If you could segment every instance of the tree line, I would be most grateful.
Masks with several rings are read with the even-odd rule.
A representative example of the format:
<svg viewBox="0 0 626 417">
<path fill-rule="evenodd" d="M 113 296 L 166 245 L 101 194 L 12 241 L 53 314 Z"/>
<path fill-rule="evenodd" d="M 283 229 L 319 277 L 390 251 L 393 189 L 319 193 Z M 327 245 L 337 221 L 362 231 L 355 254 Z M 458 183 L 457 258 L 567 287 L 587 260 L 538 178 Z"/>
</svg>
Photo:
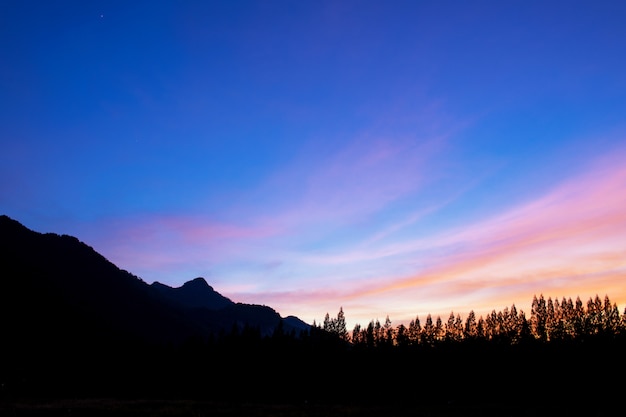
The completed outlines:
<svg viewBox="0 0 626 417">
<path fill-rule="evenodd" d="M 533 297 L 529 318 L 523 310 L 518 310 L 514 304 L 499 311 L 493 310 L 488 315 L 478 317 L 472 310 L 463 321 L 460 314 L 451 313 L 445 322 L 438 316 L 427 315 L 423 323 L 417 315 L 407 326 L 403 324 L 393 327 L 389 317 L 382 323 L 378 320 L 371 320 L 367 326 L 356 324 L 351 333 L 346 330 L 345 314 L 341 307 L 336 318 L 331 318 L 327 312 L 322 325 L 313 324 L 313 330 L 321 330 L 332 334 L 356 347 L 401 347 L 414 346 L 433 347 L 441 343 L 479 341 L 486 341 L 510 344 L 518 344 L 526 341 L 563 342 L 601 337 L 616 337 L 626 334 L 626 310 L 620 314 L 617 304 L 612 302 L 607 295 L 602 299 L 597 295 L 584 303 L 578 296 L 574 302 L 571 298 L 546 298 L 542 295 Z"/>
</svg>

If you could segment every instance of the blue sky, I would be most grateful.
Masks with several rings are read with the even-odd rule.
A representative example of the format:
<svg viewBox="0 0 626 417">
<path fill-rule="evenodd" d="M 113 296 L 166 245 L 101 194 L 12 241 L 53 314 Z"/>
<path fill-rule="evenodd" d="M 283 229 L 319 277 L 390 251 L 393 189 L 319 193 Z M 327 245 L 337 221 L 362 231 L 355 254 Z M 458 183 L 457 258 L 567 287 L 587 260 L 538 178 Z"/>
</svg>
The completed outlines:
<svg viewBox="0 0 626 417">
<path fill-rule="evenodd" d="M 311 322 L 343 307 L 350 325 L 388 316 L 397 324 L 418 315 L 481 312 L 512 305 L 527 311 L 533 294 L 542 292 L 552 297 L 608 295 L 621 304 L 626 303 L 626 217 L 625 131 L 626 97 L 626 2 L 484 1 L 223 1 L 152 2 L 6 1 L 0 7 L 0 148 L 0 210 L 36 231 L 74 234 L 118 265 L 150 283 L 156 280 L 174 286 L 203 275 L 215 289 L 237 301 L 264 304 Z"/>
</svg>

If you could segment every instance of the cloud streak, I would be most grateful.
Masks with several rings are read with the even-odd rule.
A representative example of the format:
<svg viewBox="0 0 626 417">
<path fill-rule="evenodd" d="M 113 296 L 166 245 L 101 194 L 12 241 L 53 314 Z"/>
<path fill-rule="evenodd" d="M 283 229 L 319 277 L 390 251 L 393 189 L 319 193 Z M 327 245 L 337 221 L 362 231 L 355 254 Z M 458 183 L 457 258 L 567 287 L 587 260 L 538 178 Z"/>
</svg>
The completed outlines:
<svg viewBox="0 0 626 417">
<path fill-rule="evenodd" d="M 307 254 L 314 253 L 321 241 L 330 247 L 342 239 L 350 241 L 353 237 L 340 237 L 347 232 L 358 233 L 364 222 L 371 221 L 374 216 L 398 201 L 417 192 L 428 181 L 426 177 L 428 159 L 441 151 L 442 137 L 424 140 L 412 138 L 404 140 L 390 139 L 361 135 L 345 146 L 324 152 L 305 153 L 293 163 L 261 183 L 256 191 L 243 193 L 230 200 L 225 198 L 217 214 L 203 214 L 203 204 L 199 205 L 194 214 L 172 212 L 133 216 L 122 220 L 104 221 L 99 229 L 105 231 L 93 238 L 109 258 L 149 279 L 165 279 L 167 274 L 184 267 L 199 274 L 214 270 L 229 275 L 221 277 L 227 289 L 242 288 L 243 274 L 249 273 L 247 280 L 265 281 L 260 287 L 271 286 L 271 275 L 293 268 L 300 275 L 305 267 Z M 324 272 L 312 273 L 312 280 Z M 277 265 L 274 269 L 263 267 L 270 264 Z M 233 280 L 232 274 L 240 277 Z"/>
<path fill-rule="evenodd" d="M 604 290 L 619 303 L 626 302 L 626 290 L 619 284 L 626 275 L 626 171 L 622 163 L 626 154 L 622 149 L 589 165 L 583 172 L 555 186 L 542 195 L 488 217 L 434 233 L 424 225 L 462 196 L 471 180 L 435 201 L 422 198 L 430 185 L 440 186 L 441 174 L 431 172 L 431 158 L 440 157 L 446 146 L 437 140 L 415 144 L 399 141 L 370 140 L 357 142 L 313 163 L 293 165 L 258 188 L 268 198 L 275 198 L 270 212 L 255 209 L 254 196 L 235 207 L 236 221 L 216 221 L 208 216 L 167 214 L 124 223 L 109 236 L 116 260 L 136 271 L 160 271 L 164 276 L 183 267 L 215 273 L 211 279 L 218 290 L 237 301 L 268 304 L 282 312 L 298 315 L 309 322 L 341 307 L 351 315 L 350 323 L 363 322 L 389 314 L 397 314 L 397 320 L 406 321 L 416 314 L 479 311 L 502 307 L 502 299 L 523 309 L 534 294 L 551 291 L 553 296 L 587 296 Z M 379 215 L 400 206 L 389 221 Z M 192 277 L 183 275 L 181 282 Z"/>
<path fill-rule="evenodd" d="M 383 135 L 364 134 L 351 140 L 349 144 L 329 152 L 310 147 L 289 166 L 279 172 L 259 189 L 259 199 L 276 199 L 277 203 L 271 205 L 276 209 L 259 220 L 265 223 L 280 225 L 285 229 L 301 231 L 305 229 L 324 227 L 344 227 L 349 224 L 366 220 L 395 202 L 418 191 L 432 180 L 429 176 L 430 159 L 439 154 L 445 146 L 445 137 L 413 138 L 387 138 Z"/>
<path fill-rule="evenodd" d="M 461 304 L 454 299 L 476 293 L 475 303 L 484 305 L 507 297 L 513 302 L 527 302 L 533 294 L 552 289 L 557 292 L 554 296 L 569 295 L 574 296 L 582 290 L 598 291 L 612 289 L 612 295 L 622 302 L 626 301 L 626 289 L 610 279 L 620 280 L 626 276 L 626 170 L 622 162 L 624 153 L 620 152 L 614 156 L 601 159 L 585 173 L 556 187 L 545 195 L 519 207 L 512 208 L 503 214 L 447 233 L 393 245 L 379 250 L 374 256 L 424 257 L 423 250 L 427 257 L 435 251 L 440 253 L 436 260 L 425 261 L 429 266 L 409 276 L 385 276 L 355 289 L 347 296 L 356 301 L 382 299 L 395 300 L 395 304 L 417 305 L 426 298 L 436 295 L 450 307 Z M 414 302 L 400 301 L 413 297 Z M 491 296 L 485 297 L 485 292 L 492 292 Z"/>
</svg>

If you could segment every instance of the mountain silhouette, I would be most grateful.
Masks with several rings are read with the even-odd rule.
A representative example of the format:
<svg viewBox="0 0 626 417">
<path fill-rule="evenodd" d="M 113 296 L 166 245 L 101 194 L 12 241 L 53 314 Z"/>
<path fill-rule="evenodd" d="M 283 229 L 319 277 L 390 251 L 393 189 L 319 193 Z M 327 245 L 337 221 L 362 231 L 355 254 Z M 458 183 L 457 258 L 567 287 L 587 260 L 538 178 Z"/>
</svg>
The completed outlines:
<svg viewBox="0 0 626 417">
<path fill-rule="evenodd" d="M 230 330 L 235 326 L 238 330 L 242 330 L 246 327 L 252 327 L 258 329 L 263 337 L 273 333 L 280 324 L 284 331 L 293 331 L 297 332 L 309 330 L 310 326 L 298 318 L 293 316 L 282 318 L 272 307 L 252 304 L 236 303 L 220 294 L 209 285 L 204 278 L 199 277 L 185 283 L 180 287 L 174 288 L 158 282 L 154 282 L 151 287 L 157 291 L 163 298 L 177 307 L 183 309 L 193 321 L 202 325 L 205 333 L 213 333 Z"/>
<path fill-rule="evenodd" d="M 279 324 L 288 330 L 307 329 L 309 325 L 294 317 L 284 319 L 271 307 L 236 303 L 218 293 L 202 278 L 196 278 L 175 289 L 157 282 L 150 285 L 132 274 L 120 269 L 89 246 L 72 236 L 35 232 L 3 214 L 0 218 L 0 263 L 2 270 L 0 281 L 0 323 L 17 350 L 23 345 L 32 346 L 33 339 L 53 341 L 58 344 L 113 342 L 117 341 L 146 343 L 177 344 L 194 337 L 206 338 L 221 331 L 229 331 L 235 326 L 239 328 L 249 327 L 256 328 L 263 334 L 270 334 Z"/>
</svg>

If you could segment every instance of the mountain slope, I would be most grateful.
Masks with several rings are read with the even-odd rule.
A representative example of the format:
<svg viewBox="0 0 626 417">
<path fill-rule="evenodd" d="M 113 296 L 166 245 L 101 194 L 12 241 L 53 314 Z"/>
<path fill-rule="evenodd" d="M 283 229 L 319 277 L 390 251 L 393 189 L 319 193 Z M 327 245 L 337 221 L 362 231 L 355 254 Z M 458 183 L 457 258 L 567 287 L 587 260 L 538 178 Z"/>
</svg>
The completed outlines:
<svg viewBox="0 0 626 417">
<path fill-rule="evenodd" d="M 270 333 L 283 319 L 272 308 L 235 303 L 215 291 L 201 278 L 194 279 L 177 289 L 158 283 L 150 285 L 126 271 L 121 270 L 90 247 L 71 236 L 49 233 L 43 234 L 32 231 L 7 216 L 0 216 L 0 325 L 12 331 L 16 340 L 45 334 L 47 339 L 57 342 L 76 339 L 119 340 L 146 343 L 179 343 L 192 337 L 206 337 L 210 334 L 231 330 L 232 325 L 258 327 L 264 335 Z"/>
<path fill-rule="evenodd" d="M 271 335 L 280 324 L 285 332 L 295 331 L 297 335 L 300 331 L 308 331 L 311 326 L 294 316 L 283 318 L 274 310 L 268 306 L 239 303 L 234 302 L 215 291 L 201 276 L 185 283 L 181 287 L 173 288 L 161 283 L 156 282 L 151 285 L 161 296 L 178 307 L 183 309 L 198 322 L 205 324 L 205 331 L 211 333 L 217 333 L 221 331 L 231 331 L 234 326 L 240 331 L 247 327 L 257 328 L 263 336 Z"/>
<path fill-rule="evenodd" d="M 41 234 L 30 230 L 3 215 L 0 219 L 0 233 L 1 303 L 2 323 L 18 333 L 33 334 L 47 334 L 50 339 L 56 342 L 84 338 L 138 340 L 149 342 L 167 342 L 181 340 L 196 333 L 199 329 L 183 312 L 164 303 L 159 294 L 143 281 L 129 273 L 118 268 L 90 247 L 71 236 L 52 234 Z"/>
</svg>

